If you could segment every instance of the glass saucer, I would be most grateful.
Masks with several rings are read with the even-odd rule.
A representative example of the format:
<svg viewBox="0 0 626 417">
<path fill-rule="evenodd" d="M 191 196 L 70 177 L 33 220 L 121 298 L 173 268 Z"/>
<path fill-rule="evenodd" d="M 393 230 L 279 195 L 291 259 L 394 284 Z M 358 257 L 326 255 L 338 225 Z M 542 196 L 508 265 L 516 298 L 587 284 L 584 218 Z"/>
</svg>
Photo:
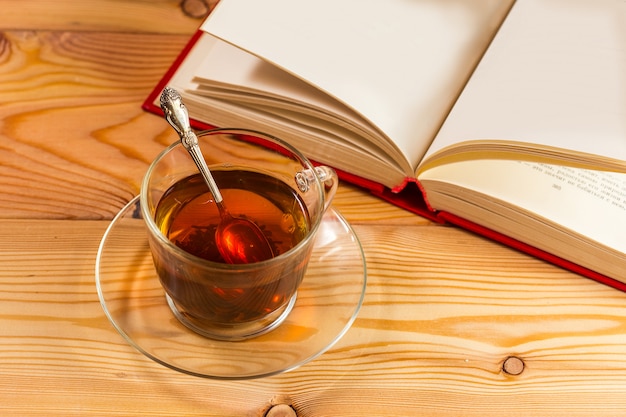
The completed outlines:
<svg viewBox="0 0 626 417">
<path fill-rule="evenodd" d="M 192 375 L 218 379 L 243 379 L 264 377 L 291 370 L 308 362 L 325 352 L 345 334 L 355 319 L 363 300 L 366 284 L 365 260 L 359 240 L 347 222 L 337 211 L 329 208 L 321 223 L 307 272 L 299 289 L 295 305 L 287 318 L 273 331 L 252 339 L 241 341 L 223 341 L 208 339 L 191 331 L 176 319 L 167 304 L 164 292 L 154 269 L 138 197 L 134 197 L 115 217 L 103 237 L 97 254 L 95 275 L 98 294 L 105 313 L 118 332 L 136 349 L 153 360 L 169 368 Z"/>
</svg>

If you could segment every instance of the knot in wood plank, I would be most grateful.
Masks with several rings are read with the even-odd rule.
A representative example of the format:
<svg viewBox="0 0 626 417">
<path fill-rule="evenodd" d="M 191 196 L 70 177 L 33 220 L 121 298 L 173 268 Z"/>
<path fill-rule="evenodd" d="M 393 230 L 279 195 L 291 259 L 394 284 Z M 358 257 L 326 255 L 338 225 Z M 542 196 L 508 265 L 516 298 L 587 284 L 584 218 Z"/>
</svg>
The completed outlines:
<svg viewBox="0 0 626 417">
<path fill-rule="evenodd" d="M 265 417 L 297 417 L 297 414 L 294 409 L 290 406 L 286 404 L 279 404 L 271 407 L 265 415 Z"/>
<path fill-rule="evenodd" d="M 502 367 L 503 372 L 510 375 L 520 375 L 524 370 L 525 366 L 524 362 L 521 358 L 514 356 L 508 356 L 504 361 Z"/>
<path fill-rule="evenodd" d="M 205 0 L 183 0 L 181 4 L 182 9 L 184 14 L 192 18 L 198 19 L 202 19 L 207 16 L 214 5 L 209 3 L 217 3 L 215 2 L 208 2 Z"/>
</svg>

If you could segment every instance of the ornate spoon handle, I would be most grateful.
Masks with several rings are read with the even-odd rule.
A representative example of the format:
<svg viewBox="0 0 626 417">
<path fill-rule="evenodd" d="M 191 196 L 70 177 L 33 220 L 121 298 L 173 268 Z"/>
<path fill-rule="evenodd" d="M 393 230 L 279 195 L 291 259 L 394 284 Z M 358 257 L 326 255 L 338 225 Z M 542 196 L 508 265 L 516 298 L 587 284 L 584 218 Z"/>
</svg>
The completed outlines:
<svg viewBox="0 0 626 417">
<path fill-rule="evenodd" d="M 223 210 L 222 202 L 223 198 L 215 181 L 203 157 L 200 149 L 198 145 L 198 138 L 191 128 L 187 109 L 183 102 L 180 94 L 174 89 L 170 87 L 166 87 L 163 91 L 160 98 L 160 105 L 165 114 L 165 118 L 178 134 L 182 144 L 189 153 L 197 166 L 207 185 L 214 198 L 215 202 L 220 210 Z"/>
</svg>

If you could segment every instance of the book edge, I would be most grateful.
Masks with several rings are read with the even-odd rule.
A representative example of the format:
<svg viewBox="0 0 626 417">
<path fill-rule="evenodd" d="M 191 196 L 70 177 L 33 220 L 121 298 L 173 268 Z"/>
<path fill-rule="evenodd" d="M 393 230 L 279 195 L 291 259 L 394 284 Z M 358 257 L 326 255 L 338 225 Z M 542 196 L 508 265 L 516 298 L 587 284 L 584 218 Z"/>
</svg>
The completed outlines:
<svg viewBox="0 0 626 417">
<path fill-rule="evenodd" d="M 599 273 L 590 269 L 577 264 L 525 243 L 493 230 L 480 225 L 448 212 L 439 212 L 438 216 L 445 222 L 459 227 L 466 230 L 527 254 L 533 257 L 547 262 L 554 265 L 622 291 L 626 291 L 626 283 Z"/>
</svg>

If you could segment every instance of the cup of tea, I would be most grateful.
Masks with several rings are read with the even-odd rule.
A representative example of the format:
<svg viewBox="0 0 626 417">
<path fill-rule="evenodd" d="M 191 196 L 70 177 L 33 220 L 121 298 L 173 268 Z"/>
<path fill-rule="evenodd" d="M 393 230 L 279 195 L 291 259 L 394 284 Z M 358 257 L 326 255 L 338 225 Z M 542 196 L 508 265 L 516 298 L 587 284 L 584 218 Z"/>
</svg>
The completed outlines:
<svg viewBox="0 0 626 417">
<path fill-rule="evenodd" d="M 315 166 L 294 147 L 279 139 L 263 133 L 244 129 L 214 129 L 197 134 L 199 146 L 222 196 L 222 201 L 228 212 L 227 218 L 219 210 L 210 191 L 186 149 L 179 141 L 165 149 L 151 164 L 141 184 L 140 205 L 148 232 L 148 239 L 155 267 L 169 306 L 177 319 L 191 330 L 206 337 L 222 340 L 242 340 L 263 334 L 277 327 L 287 316 L 295 303 L 298 289 L 304 277 L 319 225 L 334 196 L 338 181 L 334 169 L 324 166 Z M 257 258 L 249 256 L 236 263 L 224 257 L 219 245 L 236 236 L 223 236 L 217 229 L 234 220 L 243 224 L 243 234 L 250 223 L 260 232 L 270 254 Z M 253 252 L 255 248 L 244 248 Z"/>
</svg>

